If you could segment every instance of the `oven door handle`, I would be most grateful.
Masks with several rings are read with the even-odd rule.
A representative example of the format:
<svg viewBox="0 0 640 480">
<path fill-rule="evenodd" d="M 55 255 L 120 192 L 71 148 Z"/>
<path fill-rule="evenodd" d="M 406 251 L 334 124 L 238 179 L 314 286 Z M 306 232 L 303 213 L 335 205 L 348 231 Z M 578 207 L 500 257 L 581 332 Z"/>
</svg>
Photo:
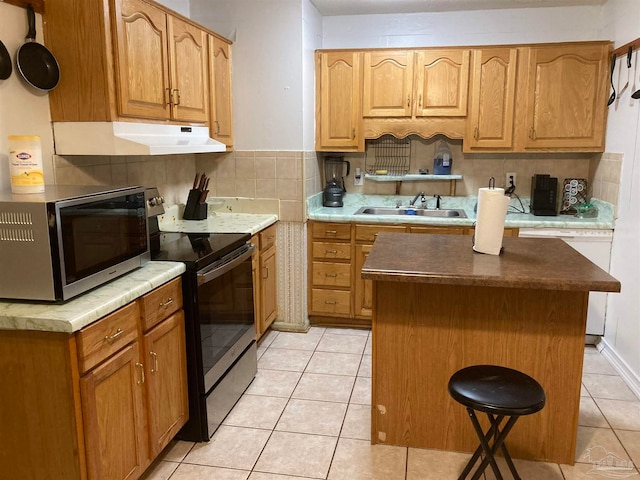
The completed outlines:
<svg viewBox="0 0 640 480">
<path fill-rule="evenodd" d="M 223 257 L 220 261 L 216 262 L 211 266 L 198 272 L 197 275 L 197 284 L 201 285 L 221 276 L 230 271 L 246 260 L 248 258 L 252 256 L 256 249 L 255 245 L 251 243 L 247 243 L 233 252 Z"/>
</svg>

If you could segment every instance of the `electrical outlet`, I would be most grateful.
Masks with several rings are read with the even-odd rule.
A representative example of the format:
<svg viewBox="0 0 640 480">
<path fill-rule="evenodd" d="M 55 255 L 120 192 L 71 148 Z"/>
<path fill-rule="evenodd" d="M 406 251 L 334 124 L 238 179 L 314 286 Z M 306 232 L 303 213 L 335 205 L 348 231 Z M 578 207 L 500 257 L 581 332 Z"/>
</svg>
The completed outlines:
<svg viewBox="0 0 640 480">
<path fill-rule="evenodd" d="M 505 189 L 507 189 L 512 186 L 515 187 L 517 186 L 516 176 L 516 172 L 507 172 L 505 176 Z"/>
</svg>

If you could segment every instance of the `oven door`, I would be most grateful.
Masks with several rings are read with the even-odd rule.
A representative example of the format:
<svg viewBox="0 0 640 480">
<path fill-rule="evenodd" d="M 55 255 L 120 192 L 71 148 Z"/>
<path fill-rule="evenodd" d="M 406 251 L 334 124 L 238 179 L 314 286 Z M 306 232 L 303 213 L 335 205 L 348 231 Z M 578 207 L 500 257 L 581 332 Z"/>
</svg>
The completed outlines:
<svg viewBox="0 0 640 480">
<path fill-rule="evenodd" d="M 200 332 L 202 360 L 204 379 L 204 391 L 209 392 L 246 349 L 255 339 L 256 332 L 255 327 L 253 281 L 252 276 L 252 255 L 256 248 L 253 244 L 247 243 L 203 269 L 197 272 L 197 316 Z"/>
</svg>

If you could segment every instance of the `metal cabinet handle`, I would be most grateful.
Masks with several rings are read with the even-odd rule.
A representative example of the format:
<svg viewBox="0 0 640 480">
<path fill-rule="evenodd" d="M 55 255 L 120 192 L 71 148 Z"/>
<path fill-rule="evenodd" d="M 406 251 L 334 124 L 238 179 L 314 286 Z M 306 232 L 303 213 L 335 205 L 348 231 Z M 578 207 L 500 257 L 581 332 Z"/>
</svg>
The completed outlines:
<svg viewBox="0 0 640 480">
<path fill-rule="evenodd" d="M 171 94 L 171 90 L 170 88 L 166 88 L 165 91 L 165 104 L 170 106 L 172 103 Z"/>
<path fill-rule="evenodd" d="M 354 127 L 352 130 L 352 139 L 355 139 L 356 137 L 356 130 Z"/>
<path fill-rule="evenodd" d="M 263 273 L 262 277 L 263 279 L 267 279 L 269 276 L 269 272 L 268 267 L 263 267 Z M 265 273 L 266 271 L 266 275 Z"/>
<path fill-rule="evenodd" d="M 106 335 L 104 338 L 104 340 L 111 344 L 125 332 L 122 329 L 118 328 L 114 334 L 110 335 Z"/>
<path fill-rule="evenodd" d="M 137 382 L 138 385 L 143 384 L 145 381 L 144 366 L 142 363 L 136 362 L 135 365 L 137 367 L 140 369 L 141 376 L 139 380 Z"/>
<path fill-rule="evenodd" d="M 419 100 L 418 104 L 419 108 L 422 108 L 422 94 L 419 94 Z"/>
<path fill-rule="evenodd" d="M 326 273 L 325 276 L 328 277 L 334 278 L 338 276 L 336 273 L 330 274 L 331 273 Z"/>
<path fill-rule="evenodd" d="M 408 95 L 407 98 L 407 107 L 410 107 L 411 102 L 410 101 L 410 95 Z"/>
<path fill-rule="evenodd" d="M 150 351 L 149 354 L 153 363 L 152 362 L 153 367 L 151 368 L 151 372 L 154 373 L 158 372 L 158 366 L 157 353 L 152 351 Z"/>
<path fill-rule="evenodd" d="M 326 230 L 325 233 L 327 235 L 336 235 L 337 233 L 337 231 L 335 230 Z"/>
<path fill-rule="evenodd" d="M 214 122 L 216 125 L 216 129 L 215 134 L 216 136 L 220 134 L 220 122 L 217 120 L 214 121 Z"/>
<path fill-rule="evenodd" d="M 477 125 L 474 129 L 474 131 L 473 136 L 476 141 L 478 138 L 478 129 Z"/>
<path fill-rule="evenodd" d="M 530 127 L 529 132 L 529 137 L 531 140 L 535 140 L 536 135 L 535 133 L 535 129 L 532 127 Z"/>
<path fill-rule="evenodd" d="M 167 302 L 161 302 L 159 305 L 159 307 L 164 308 L 166 308 L 174 302 L 174 299 L 171 297 L 170 297 L 165 301 Z"/>
<path fill-rule="evenodd" d="M 325 254 L 337 254 L 337 250 L 327 250 L 326 249 Z"/>
<path fill-rule="evenodd" d="M 327 300 L 326 299 L 325 304 L 335 305 L 337 302 L 335 301 Z"/>
</svg>

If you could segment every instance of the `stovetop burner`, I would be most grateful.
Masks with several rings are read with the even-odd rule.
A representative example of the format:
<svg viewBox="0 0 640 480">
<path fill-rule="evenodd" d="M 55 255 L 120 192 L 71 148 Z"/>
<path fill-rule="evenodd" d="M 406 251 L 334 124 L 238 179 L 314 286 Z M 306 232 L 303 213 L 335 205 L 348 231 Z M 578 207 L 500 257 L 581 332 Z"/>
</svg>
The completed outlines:
<svg viewBox="0 0 640 480">
<path fill-rule="evenodd" d="M 249 241 L 252 235 L 246 233 L 168 233 L 160 232 L 160 250 L 152 255 L 153 260 L 177 261 L 184 262 L 188 269 L 198 270 L 206 266 Z"/>
</svg>

